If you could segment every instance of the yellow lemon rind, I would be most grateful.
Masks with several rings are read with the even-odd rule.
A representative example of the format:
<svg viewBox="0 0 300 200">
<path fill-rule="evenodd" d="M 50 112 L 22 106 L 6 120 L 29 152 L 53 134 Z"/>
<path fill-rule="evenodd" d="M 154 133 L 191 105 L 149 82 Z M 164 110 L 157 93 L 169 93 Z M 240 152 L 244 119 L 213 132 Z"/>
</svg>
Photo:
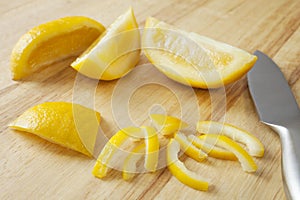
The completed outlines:
<svg viewBox="0 0 300 200">
<path fill-rule="evenodd" d="M 151 122 L 153 125 L 158 131 L 160 133 L 165 136 L 168 136 L 173 134 L 179 130 L 186 128 L 188 125 L 187 123 L 175 117 L 171 116 L 164 115 L 160 114 L 150 114 Z"/>
<path fill-rule="evenodd" d="M 236 81 L 249 71 L 256 61 L 257 57 L 235 47 L 211 39 L 206 37 L 180 30 L 154 18 L 150 17 L 146 19 L 145 28 L 142 40 L 142 48 L 146 56 L 154 66 L 168 77 L 183 84 L 197 88 L 217 88 Z M 200 50 L 202 56 L 194 55 L 195 48 L 187 45 L 183 46 L 187 49 L 187 55 L 180 54 L 180 52 L 183 48 L 181 42 L 180 44 L 179 51 L 172 52 L 168 47 L 162 48 L 154 48 L 149 41 L 149 37 L 156 37 L 155 41 L 157 44 L 161 44 L 169 38 L 164 35 L 164 31 L 169 31 L 169 30 L 180 37 L 180 34 L 184 38 L 189 39 L 191 44 L 197 45 Z M 215 61 L 217 62 L 222 59 L 218 57 L 215 59 L 212 58 L 213 54 L 221 50 L 232 56 L 232 62 L 226 64 L 226 66 L 222 66 L 222 69 L 218 66 L 208 68 L 208 66 Z M 204 58 L 208 63 L 197 62 L 193 63 L 186 58 L 186 56 L 192 56 L 192 58 Z M 175 44 L 169 41 L 168 45 L 172 44 L 174 47 Z M 158 30 L 154 33 L 150 33 L 156 29 Z M 209 47 L 213 47 L 217 49 L 207 48 Z"/>
<path fill-rule="evenodd" d="M 213 157 L 218 159 L 231 160 L 236 161 L 237 159 L 237 158 L 232 152 L 219 147 L 213 144 L 206 143 L 204 139 L 200 137 L 197 137 L 193 135 L 189 135 L 188 138 L 188 140 L 192 142 L 195 146 L 201 149 L 209 155 L 207 156 Z"/>
<path fill-rule="evenodd" d="M 144 132 L 145 136 L 145 142 L 146 148 L 145 161 L 144 165 L 145 169 L 151 172 L 155 172 L 158 164 L 159 148 L 159 142 L 158 135 L 154 128 L 145 126 L 143 126 L 141 127 Z"/>
<path fill-rule="evenodd" d="M 168 168 L 172 175 L 178 180 L 182 183 L 194 189 L 203 191 L 207 191 L 210 184 L 197 174 L 187 169 L 184 164 L 178 158 L 178 153 L 180 150 L 180 145 L 175 139 L 171 139 L 168 144 L 167 149 L 167 158 Z"/>
<path fill-rule="evenodd" d="M 263 157 L 264 153 L 264 145 L 255 136 L 251 134 L 246 131 L 232 125 L 226 123 L 222 123 L 211 121 L 199 121 L 197 124 L 197 131 L 201 133 L 208 134 L 217 134 L 224 135 L 234 140 L 235 141 L 240 142 L 246 145 L 248 149 L 249 154 L 252 156 L 259 157 Z"/>
<path fill-rule="evenodd" d="M 238 144 L 229 138 L 225 136 L 221 135 L 211 134 L 205 134 L 207 135 L 203 135 L 203 139 L 208 141 L 209 143 L 214 144 L 215 144 L 230 151 L 235 154 L 235 155 L 238 159 L 242 167 L 243 171 L 251 173 L 251 172 L 255 172 L 257 170 L 257 166 L 255 162 L 251 156 Z"/>
<path fill-rule="evenodd" d="M 112 80 L 117 79 L 127 74 L 135 67 L 139 60 L 140 56 L 140 34 L 138 29 L 138 25 L 135 18 L 132 7 L 127 12 L 117 18 L 97 40 L 84 52 L 70 65 L 80 73 L 88 77 L 93 79 L 104 80 Z"/>
<path fill-rule="evenodd" d="M 101 117 L 98 112 L 80 105 L 67 102 L 46 102 L 34 106 L 28 109 L 10 124 L 9 125 L 10 128 L 20 131 L 28 132 L 38 136 L 48 141 L 62 146 L 79 152 L 91 157 L 93 153 L 97 132 Z M 86 126 L 86 121 L 91 122 L 90 126 Z M 81 116 L 77 116 L 78 112 L 80 112 Z"/>
<path fill-rule="evenodd" d="M 19 80 L 29 75 L 43 66 L 49 65 L 53 63 L 70 57 L 77 56 L 85 50 L 89 46 L 78 47 L 78 43 L 72 45 L 77 45 L 76 48 L 70 47 L 70 52 L 65 55 L 56 55 L 52 60 L 48 60 L 41 63 L 31 63 L 30 59 L 34 50 L 46 44 L 47 41 L 60 36 L 69 35 L 71 36 L 73 32 L 81 30 L 86 31 L 85 35 L 90 31 L 94 31 L 96 32 L 90 35 L 92 38 L 87 37 L 81 40 L 86 40 L 86 44 L 83 42 L 82 44 L 89 45 L 105 30 L 104 26 L 100 23 L 94 20 L 87 17 L 81 16 L 69 16 L 42 24 L 33 28 L 21 37 L 14 47 L 12 51 L 10 60 L 10 64 L 12 75 L 12 80 Z M 55 41 L 49 45 L 54 45 Z M 70 41 L 67 45 L 71 45 Z M 52 52 L 53 55 L 56 52 Z"/>
<path fill-rule="evenodd" d="M 98 178 L 103 178 L 106 176 L 109 169 L 110 161 L 115 153 L 116 153 L 117 149 L 121 147 L 121 146 L 129 137 L 126 132 L 122 131 L 124 130 L 119 130 L 116 134 L 112 136 L 108 142 L 106 143 L 104 147 L 100 153 L 98 157 L 95 165 L 92 172 L 93 175 Z"/>
<path fill-rule="evenodd" d="M 124 180 L 128 181 L 132 179 L 135 176 L 136 172 L 136 165 L 139 160 L 145 155 L 145 143 L 143 142 L 135 147 L 126 158 L 123 165 L 123 171 L 122 176 Z"/>
<path fill-rule="evenodd" d="M 196 147 L 193 143 L 188 140 L 186 136 L 180 133 L 176 133 L 174 137 L 174 138 L 180 145 L 181 150 L 187 155 L 191 158 L 199 162 L 201 162 L 207 158 L 207 154 L 200 149 Z"/>
</svg>

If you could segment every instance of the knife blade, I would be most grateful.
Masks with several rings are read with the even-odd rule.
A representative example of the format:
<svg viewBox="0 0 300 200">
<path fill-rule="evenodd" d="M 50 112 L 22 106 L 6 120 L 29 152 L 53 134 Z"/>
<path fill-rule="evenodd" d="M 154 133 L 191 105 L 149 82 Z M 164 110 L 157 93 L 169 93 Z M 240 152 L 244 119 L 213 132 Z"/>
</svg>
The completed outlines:
<svg viewBox="0 0 300 200">
<path fill-rule="evenodd" d="M 300 199 L 300 111 L 298 105 L 288 84 L 281 71 L 272 59 L 260 51 L 255 51 L 254 55 L 255 55 L 259 58 L 253 67 L 247 75 L 249 90 L 258 114 L 261 121 L 272 128 L 276 132 L 279 134 L 281 140 L 282 156 L 282 172 L 285 191 L 287 199 Z"/>
</svg>

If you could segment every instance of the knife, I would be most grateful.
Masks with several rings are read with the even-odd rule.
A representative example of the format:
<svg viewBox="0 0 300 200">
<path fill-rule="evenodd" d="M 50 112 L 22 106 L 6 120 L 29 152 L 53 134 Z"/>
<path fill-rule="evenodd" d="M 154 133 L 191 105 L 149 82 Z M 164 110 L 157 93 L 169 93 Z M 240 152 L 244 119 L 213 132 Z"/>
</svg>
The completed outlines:
<svg viewBox="0 0 300 200">
<path fill-rule="evenodd" d="M 258 58 L 256 63 L 247 75 L 249 89 L 257 111 L 260 119 L 263 123 L 271 127 L 276 132 L 279 134 L 281 142 L 282 162 L 282 172 L 284 187 L 287 199 L 291 199 L 293 200 L 300 199 L 300 110 L 288 84 L 278 66 L 265 54 L 259 51 L 255 51 L 254 56 L 255 54 Z"/>
</svg>

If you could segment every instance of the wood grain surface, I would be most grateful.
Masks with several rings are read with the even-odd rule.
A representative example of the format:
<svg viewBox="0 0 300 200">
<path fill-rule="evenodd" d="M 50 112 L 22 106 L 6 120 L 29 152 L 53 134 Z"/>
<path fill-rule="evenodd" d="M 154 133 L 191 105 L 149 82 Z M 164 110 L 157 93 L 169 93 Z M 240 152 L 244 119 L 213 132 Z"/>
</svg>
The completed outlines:
<svg viewBox="0 0 300 200">
<path fill-rule="evenodd" d="M 118 16 L 127 10 L 129 6 L 133 7 L 139 26 L 143 28 L 146 17 L 152 16 L 185 30 L 192 31 L 252 52 L 258 49 L 269 55 L 281 68 L 290 85 L 298 103 L 300 103 L 300 0 L 232 0 L 228 1 L 210 0 L 153 0 L 149 1 L 143 0 L 88 0 L 11 0 L 7 1 L 1 0 L 0 5 L 0 66 L 1 70 L 0 87 L 0 199 L 246 199 L 285 199 L 282 182 L 280 161 L 281 157 L 280 142 L 277 134 L 260 122 L 258 118 L 248 90 L 246 77 L 219 90 L 210 91 L 198 89 L 192 89 L 173 82 L 165 78 L 167 82 L 174 86 L 183 95 L 182 99 L 177 98 L 175 92 L 158 84 L 146 84 L 132 93 L 130 100 L 123 110 L 115 112 L 111 102 L 113 95 L 120 95 L 113 92 L 118 84 L 118 80 L 109 82 L 101 81 L 99 83 L 80 76 L 69 66 L 71 59 L 52 65 L 36 73 L 25 80 L 16 82 L 11 80 L 9 59 L 12 48 L 20 36 L 36 25 L 65 16 L 82 15 L 95 19 L 107 26 Z M 182 184 L 164 167 L 155 173 L 140 174 L 131 182 L 123 181 L 120 171 L 113 171 L 103 180 L 94 178 L 91 173 L 95 160 L 28 134 L 10 130 L 7 125 L 29 107 L 47 101 L 57 101 L 80 102 L 97 110 L 104 116 L 100 126 L 108 137 L 117 131 L 123 117 L 119 112 L 123 113 L 128 108 L 131 118 L 136 125 L 148 124 L 148 112 L 155 109 L 163 109 L 169 114 L 181 117 L 182 109 L 191 116 L 198 116 L 202 120 L 212 118 L 234 124 L 252 133 L 260 139 L 265 146 L 265 157 L 255 160 L 259 170 L 253 174 L 243 172 L 238 162 L 217 160 L 212 158 L 200 164 L 187 157 L 182 157 L 188 168 L 208 179 L 211 187 L 208 192 L 197 191 Z M 147 59 L 142 56 L 140 64 L 148 63 Z M 220 101 L 211 101 L 211 96 L 217 99 L 219 94 Z M 148 75 L 159 73 L 153 69 Z M 187 122 L 192 123 L 194 119 L 190 117 Z M 133 80 L 139 78 L 131 74 Z M 192 109 L 196 102 L 197 110 Z"/>
</svg>

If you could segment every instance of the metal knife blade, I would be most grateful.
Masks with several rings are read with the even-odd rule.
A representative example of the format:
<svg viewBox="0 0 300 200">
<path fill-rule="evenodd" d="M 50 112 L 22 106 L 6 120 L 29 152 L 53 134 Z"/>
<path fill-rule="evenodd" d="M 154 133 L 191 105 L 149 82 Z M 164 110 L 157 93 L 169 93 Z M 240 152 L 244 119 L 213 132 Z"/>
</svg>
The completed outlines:
<svg viewBox="0 0 300 200">
<path fill-rule="evenodd" d="M 254 54 L 258 56 L 258 60 L 247 76 L 249 89 L 256 108 L 261 121 L 268 125 L 280 135 L 282 151 L 282 172 L 285 191 L 287 199 L 300 199 L 300 113 L 299 108 L 289 86 L 279 68 L 269 57 L 260 51 L 256 51 Z"/>
<path fill-rule="evenodd" d="M 249 88 L 260 118 L 263 122 L 278 124 L 278 125 L 282 123 L 283 119 L 291 119 L 300 114 L 299 108 L 295 99 L 291 91 L 289 86 L 279 68 L 270 58 L 260 51 L 256 51 L 254 55 L 258 56 L 258 60 L 254 66 L 248 74 L 248 82 Z"/>
</svg>

